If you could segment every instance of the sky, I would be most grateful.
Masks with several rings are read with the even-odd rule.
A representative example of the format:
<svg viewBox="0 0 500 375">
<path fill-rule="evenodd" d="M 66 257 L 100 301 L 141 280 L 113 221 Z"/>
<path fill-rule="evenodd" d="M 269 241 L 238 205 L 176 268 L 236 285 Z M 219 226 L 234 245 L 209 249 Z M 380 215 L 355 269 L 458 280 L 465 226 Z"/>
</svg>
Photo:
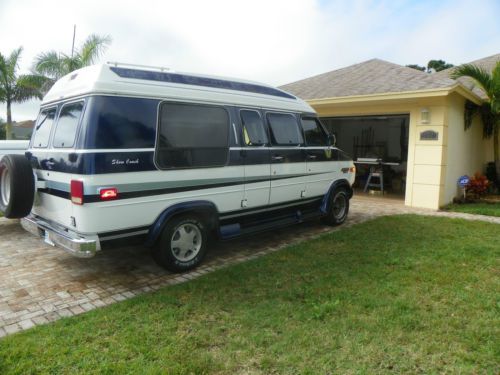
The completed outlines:
<svg viewBox="0 0 500 375">
<path fill-rule="evenodd" d="M 24 50 L 19 68 L 20 74 L 29 72 L 35 55 L 52 49 L 70 55 L 74 25 L 76 25 L 76 46 L 80 46 L 89 34 L 109 35 L 114 40 L 100 60 L 168 67 L 176 71 L 235 77 L 271 84 L 277 86 L 374 58 L 379 58 L 403 65 L 410 64 L 426 65 L 430 59 L 442 59 L 456 65 L 500 53 L 500 0 L 494 0 L 282 0 L 211 0 L 207 1 L 181 0 L 143 0 L 139 1 L 117 0 L 0 0 L 0 52 L 6 56 L 15 48 L 23 46 Z M 13 120 L 18 121 L 35 118 L 38 112 L 39 100 L 13 106 Z M 5 104 L 0 102 L 0 117 L 5 119 Z"/>
</svg>

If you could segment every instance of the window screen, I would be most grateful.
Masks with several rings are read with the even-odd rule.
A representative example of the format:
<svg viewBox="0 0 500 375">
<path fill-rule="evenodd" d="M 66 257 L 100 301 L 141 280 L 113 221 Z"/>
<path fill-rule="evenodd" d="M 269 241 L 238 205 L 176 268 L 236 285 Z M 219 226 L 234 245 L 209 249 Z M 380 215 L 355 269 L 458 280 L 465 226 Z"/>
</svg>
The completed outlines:
<svg viewBox="0 0 500 375">
<path fill-rule="evenodd" d="M 55 133 L 53 143 L 54 147 L 59 148 L 68 148 L 73 147 L 78 126 L 81 115 L 83 108 L 83 102 L 76 103 L 68 104 L 62 108 L 58 119 Z"/>
<path fill-rule="evenodd" d="M 156 158 L 158 166 L 162 168 L 182 168 L 199 167 L 222 166 L 227 162 L 229 130 L 229 119 L 227 111 L 221 107 L 174 103 L 162 103 L 160 111 L 160 124 L 158 146 Z"/>
<path fill-rule="evenodd" d="M 271 113 L 267 115 L 268 120 L 272 133 L 273 139 L 273 143 L 277 145 L 297 145 L 303 143 L 303 139 L 297 122 L 295 116 L 291 114 L 277 113 Z"/>
<path fill-rule="evenodd" d="M 242 110 L 240 113 L 242 123 L 244 139 L 246 145 L 251 146 L 256 146 L 263 145 L 268 143 L 268 138 L 259 112 L 251 110 Z"/>
<path fill-rule="evenodd" d="M 45 109 L 41 111 L 39 118 L 35 126 L 34 134 L 33 139 L 33 148 L 46 148 L 48 145 L 51 130 L 54 120 L 56 112 L 56 108 L 51 108 L 49 109 Z"/>
<path fill-rule="evenodd" d="M 317 119 L 311 118 L 302 118 L 302 126 L 304 133 L 307 146 L 328 146 L 328 139 L 321 126 Z"/>
</svg>

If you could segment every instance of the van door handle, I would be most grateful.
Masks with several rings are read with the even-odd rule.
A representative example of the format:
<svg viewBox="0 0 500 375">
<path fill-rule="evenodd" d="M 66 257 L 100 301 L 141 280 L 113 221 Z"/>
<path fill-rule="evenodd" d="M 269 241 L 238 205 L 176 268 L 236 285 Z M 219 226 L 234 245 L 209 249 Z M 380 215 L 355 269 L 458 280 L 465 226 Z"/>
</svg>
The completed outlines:
<svg viewBox="0 0 500 375">
<path fill-rule="evenodd" d="M 308 154 L 307 156 L 307 160 L 313 160 L 317 159 L 317 156 L 315 155 Z"/>
<path fill-rule="evenodd" d="M 272 158 L 273 161 L 281 161 L 279 162 L 283 161 L 284 157 L 280 155 L 273 155 Z"/>
</svg>

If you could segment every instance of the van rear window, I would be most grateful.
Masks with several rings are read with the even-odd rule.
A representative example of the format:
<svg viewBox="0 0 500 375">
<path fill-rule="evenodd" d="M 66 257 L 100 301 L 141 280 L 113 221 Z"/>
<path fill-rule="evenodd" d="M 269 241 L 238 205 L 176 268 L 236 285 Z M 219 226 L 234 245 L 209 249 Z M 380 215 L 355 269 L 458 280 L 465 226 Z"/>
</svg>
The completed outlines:
<svg viewBox="0 0 500 375">
<path fill-rule="evenodd" d="M 156 162 L 161 169 L 178 168 L 203 167 L 220 166 L 225 165 L 228 155 L 229 133 L 229 116 L 225 108 L 216 106 L 173 103 L 162 103 L 160 111 L 160 121 L 158 145 L 156 152 Z"/>
<path fill-rule="evenodd" d="M 33 148 L 47 148 L 49 140 L 52 126 L 54 121 L 56 112 L 56 107 L 42 110 L 35 126 L 33 137 Z"/>
<path fill-rule="evenodd" d="M 154 148 L 156 128 L 158 101 L 150 99 L 119 97 L 95 96 L 90 99 L 85 112 L 85 122 L 87 125 L 85 144 L 85 148 L 90 149 L 120 149 L 143 148 Z"/>
<path fill-rule="evenodd" d="M 77 102 L 64 105 L 60 112 L 57 122 L 57 124 L 53 142 L 53 146 L 57 148 L 70 148 L 74 146 L 76 134 L 81 115 L 83 108 L 83 102 Z"/>
</svg>

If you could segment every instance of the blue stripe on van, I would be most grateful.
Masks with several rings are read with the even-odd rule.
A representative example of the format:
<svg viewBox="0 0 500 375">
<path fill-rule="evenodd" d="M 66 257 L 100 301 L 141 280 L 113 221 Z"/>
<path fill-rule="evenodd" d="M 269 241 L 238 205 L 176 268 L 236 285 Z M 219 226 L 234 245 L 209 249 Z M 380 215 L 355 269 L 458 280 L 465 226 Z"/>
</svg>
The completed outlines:
<svg viewBox="0 0 500 375">
<path fill-rule="evenodd" d="M 54 152 L 40 150 L 40 152 L 36 151 L 29 151 L 26 155 L 32 164 L 33 168 L 58 172 L 86 175 L 118 173 L 133 172 L 154 171 L 158 170 L 154 163 L 154 151 L 136 152 L 92 152 L 88 153 Z M 247 151 L 246 159 L 242 157 L 240 150 L 230 150 L 228 166 L 234 166 L 248 164 L 269 164 L 269 150 L 255 150 Z"/>
<path fill-rule="evenodd" d="M 150 151 L 100 152 L 81 153 L 41 151 L 28 151 L 26 155 L 32 164 L 33 168 L 43 170 L 84 175 L 104 174 L 133 172 L 154 171 L 158 170 L 154 163 L 154 151 Z M 272 155 L 278 155 L 282 157 L 279 163 L 305 162 L 308 154 L 315 155 L 314 162 L 333 161 L 338 160 L 338 150 L 332 150 L 331 158 L 325 156 L 325 150 L 278 149 L 268 149 L 250 148 L 239 150 L 230 150 L 228 166 L 268 164 L 278 162 L 270 160 Z"/>
<path fill-rule="evenodd" d="M 33 167 L 32 168 L 57 172 L 86 175 L 132 172 L 153 171 L 157 169 L 153 161 L 154 151 L 142 152 L 109 152 L 75 153 L 49 152 L 27 152 L 27 156 Z"/>
<path fill-rule="evenodd" d="M 111 67 L 109 68 L 120 77 L 125 78 L 147 80 L 199 86 L 238 91 L 249 92 L 274 96 L 292 99 L 296 99 L 295 96 L 274 88 L 255 84 L 232 81 L 214 78 L 193 76 L 183 74 L 159 72 L 125 68 Z"/>
</svg>

